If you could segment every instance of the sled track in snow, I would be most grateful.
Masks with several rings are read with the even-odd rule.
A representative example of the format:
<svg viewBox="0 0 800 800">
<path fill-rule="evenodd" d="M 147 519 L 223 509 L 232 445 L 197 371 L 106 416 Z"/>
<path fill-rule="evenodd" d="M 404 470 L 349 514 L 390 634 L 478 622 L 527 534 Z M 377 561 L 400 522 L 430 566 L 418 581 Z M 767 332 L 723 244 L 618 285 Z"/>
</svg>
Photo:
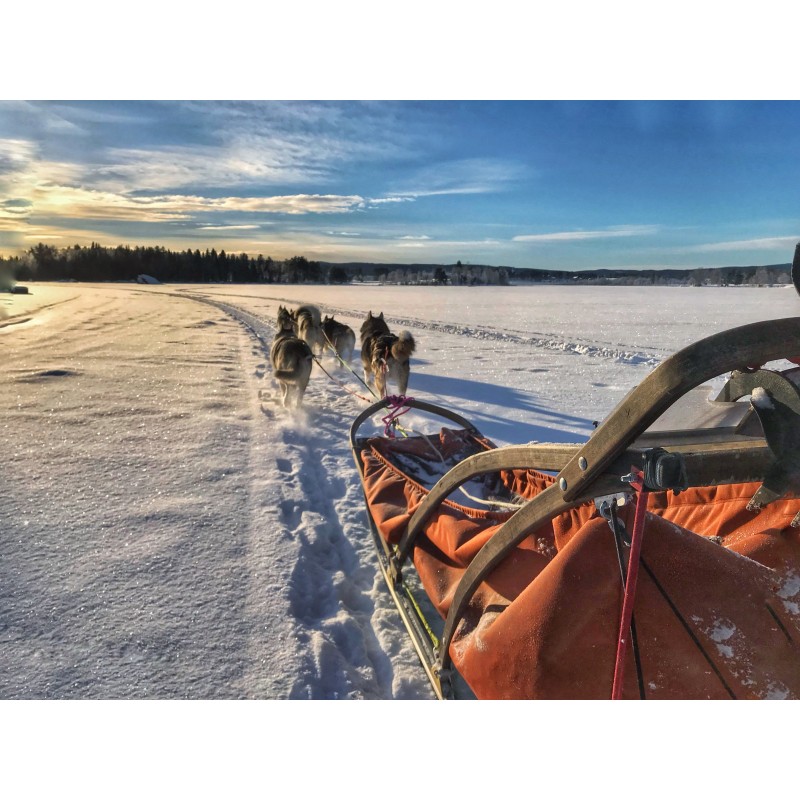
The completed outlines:
<svg viewBox="0 0 800 800">
<path fill-rule="evenodd" d="M 291 613 L 297 622 L 297 636 L 304 654 L 290 699 L 380 698 L 391 697 L 394 669 L 378 638 L 379 630 L 372 621 L 379 610 L 371 596 L 376 578 L 357 477 L 347 480 L 342 479 L 342 460 L 349 457 L 345 441 L 337 436 L 341 423 L 338 413 L 325 409 L 314 414 L 314 433 L 288 426 L 281 428 L 279 442 L 292 467 L 287 473 L 289 496 L 282 509 L 290 535 L 298 541 L 298 553 L 288 586 Z M 326 451 L 319 453 L 318 438 L 321 433 Z M 395 635 L 403 636 L 397 621 Z"/>
<path fill-rule="evenodd" d="M 296 560 L 287 575 L 286 595 L 300 651 L 289 699 L 390 698 L 398 695 L 413 698 L 428 697 L 430 689 L 422 679 L 418 687 L 397 685 L 393 656 L 416 667 L 416 657 L 382 589 L 376 594 L 374 551 L 366 521 L 361 488 L 342 421 L 358 412 L 353 400 L 325 381 L 313 381 L 308 401 L 296 418 L 272 408 L 261 410 L 273 422 L 269 457 L 283 478 L 275 489 L 277 534 L 296 542 Z M 234 305 L 206 298 L 192 297 L 214 307 L 246 326 L 258 340 L 267 355 L 276 326 Z M 402 650 L 386 642 L 403 642 Z"/>
<path fill-rule="evenodd" d="M 269 354 L 269 340 L 274 333 L 276 326 L 266 322 L 260 318 L 244 310 L 239 307 L 203 297 L 191 296 L 193 300 L 207 304 L 215 307 L 247 326 L 261 342 L 265 348 L 265 354 Z"/>
<path fill-rule="evenodd" d="M 455 323 L 445 323 L 385 315 L 387 322 L 395 329 L 408 328 L 471 338 L 479 340 L 505 342 L 511 344 L 604 359 L 628 365 L 654 367 L 661 363 L 667 353 L 627 349 L 623 346 L 598 342 L 583 342 L 566 340 L 555 335 L 539 332 L 530 335 L 520 331 L 508 331 L 482 326 L 467 326 Z M 323 314 L 356 317 L 364 316 L 363 311 L 316 303 Z M 235 307 L 216 301 L 198 297 L 238 317 L 250 315 Z M 258 295 L 258 299 L 275 301 L 290 306 L 298 305 L 292 298 L 267 297 Z"/>
<path fill-rule="evenodd" d="M 656 367 L 665 356 L 652 352 L 629 350 L 622 347 L 593 342 L 586 343 L 565 340 L 554 336 L 542 333 L 530 335 L 521 332 L 505 331 L 493 328 L 427 321 L 404 317 L 384 316 L 394 331 L 405 328 L 423 331 L 428 331 L 486 341 L 497 341 L 527 347 L 564 352 L 638 366 Z M 320 305 L 321 311 L 330 315 L 349 316 L 360 316 L 352 310 Z"/>
<path fill-rule="evenodd" d="M 565 340 L 543 334 L 530 336 L 523 333 L 505 331 L 477 326 L 465 326 L 453 323 L 424 322 L 408 318 L 391 318 L 390 322 L 396 327 L 412 327 L 418 329 L 488 341 L 496 341 L 528 347 L 572 353 L 580 355 L 617 361 L 625 364 L 655 366 L 661 362 L 662 356 L 642 351 L 632 351 L 613 346 L 596 343 L 584 343 Z"/>
</svg>

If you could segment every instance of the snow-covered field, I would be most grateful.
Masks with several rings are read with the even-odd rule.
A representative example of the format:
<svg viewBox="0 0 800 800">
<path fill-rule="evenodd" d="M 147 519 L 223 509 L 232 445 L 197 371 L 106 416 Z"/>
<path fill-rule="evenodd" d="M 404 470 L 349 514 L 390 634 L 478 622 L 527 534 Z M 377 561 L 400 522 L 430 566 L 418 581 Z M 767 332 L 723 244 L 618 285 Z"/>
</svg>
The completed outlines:
<svg viewBox="0 0 800 800">
<path fill-rule="evenodd" d="M 603 416 L 666 355 L 710 333 L 747 322 L 798 314 L 800 299 L 787 288 L 739 289 L 564 287 L 455 288 L 356 286 L 149 286 L 33 283 L 30 295 L 0 295 L 0 323 L 3 481 L 0 499 L 0 698 L 41 698 L 431 698 L 431 692 L 378 575 L 348 440 L 349 423 L 366 406 L 364 386 L 331 359 L 324 362 L 337 384 L 315 366 L 303 409 L 291 413 L 279 407 L 267 356 L 278 305 L 312 302 L 357 330 L 368 310 L 384 312 L 392 330 L 409 329 L 418 341 L 408 394 L 458 410 L 498 444 L 583 439 Z"/>
<path fill-rule="evenodd" d="M 384 312 L 392 330 L 409 329 L 418 341 L 408 394 L 458 410 L 498 444 L 583 439 L 603 416 L 666 355 L 708 334 L 747 322 L 799 314 L 800 302 L 792 289 L 590 288 L 569 287 L 425 288 L 366 286 L 154 286 L 32 283 L 30 295 L 0 294 L 0 377 L 2 482 L 0 496 L 0 699 L 299 698 L 429 699 L 433 696 L 378 574 L 348 439 L 349 424 L 366 405 L 362 384 L 331 360 L 324 363 L 339 384 L 315 367 L 303 410 L 291 413 L 279 408 L 267 356 L 278 306 L 312 302 L 358 330 L 368 310 Z M 91 769 L 111 770 L 114 791 L 127 764 L 119 745 L 145 743 L 145 786 L 160 786 L 155 766 L 173 770 L 180 754 L 177 787 L 229 797 L 243 766 L 268 769 L 263 783 L 274 786 L 276 770 L 294 780 L 314 765 L 304 785 L 326 792 L 329 772 L 351 758 L 360 774 L 378 774 L 407 703 L 366 715 L 383 704 L 334 704 L 341 712 L 312 716 L 298 709 L 327 704 L 272 704 L 228 704 L 217 730 L 209 733 L 209 704 L 183 706 L 177 740 L 173 720 L 148 704 L 126 704 L 122 732 L 119 704 L 98 704 L 90 716 Z M 86 751 L 73 734 L 76 717 L 51 704 L 6 704 L 5 744 L 19 757 L 49 750 L 51 763 L 70 771 Z M 536 723 L 585 743 L 592 753 L 622 712 L 584 710 L 579 721 L 552 704 L 537 705 Z M 443 721 L 434 704 L 414 704 L 412 735 L 476 725 L 474 704 L 451 705 Z M 223 741 L 237 741 L 232 770 L 211 772 Z M 497 788 L 491 771 L 469 787 Z M 523 731 L 532 718 L 527 705 L 515 721 Z M 426 766 L 440 780 L 441 759 Z"/>
</svg>

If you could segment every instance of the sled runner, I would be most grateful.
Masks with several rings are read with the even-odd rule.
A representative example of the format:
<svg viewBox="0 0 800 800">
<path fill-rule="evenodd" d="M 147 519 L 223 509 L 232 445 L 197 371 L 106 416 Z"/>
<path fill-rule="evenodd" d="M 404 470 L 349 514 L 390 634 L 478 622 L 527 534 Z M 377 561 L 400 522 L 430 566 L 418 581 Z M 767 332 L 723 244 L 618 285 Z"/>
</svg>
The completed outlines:
<svg viewBox="0 0 800 800">
<path fill-rule="evenodd" d="M 585 443 L 519 445 L 497 448 L 468 421 L 453 412 L 412 398 L 385 398 L 366 409 L 352 424 L 350 436 L 382 571 L 438 697 L 528 699 L 655 699 L 800 698 L 800 369 L 781 360 L 800 355 L 799 317 L 747 325 L 708 337 L 665 360 L 616 407 Z M 403 430 L 403 412 L 432 416 L 445 426 L 436 434 Z M 366 422 L 377 415 L 384 418 L 384 435 L 363 435 Z M 731 373 L 722 390 L 711 400 L 706 381 Z"/>
</svg>

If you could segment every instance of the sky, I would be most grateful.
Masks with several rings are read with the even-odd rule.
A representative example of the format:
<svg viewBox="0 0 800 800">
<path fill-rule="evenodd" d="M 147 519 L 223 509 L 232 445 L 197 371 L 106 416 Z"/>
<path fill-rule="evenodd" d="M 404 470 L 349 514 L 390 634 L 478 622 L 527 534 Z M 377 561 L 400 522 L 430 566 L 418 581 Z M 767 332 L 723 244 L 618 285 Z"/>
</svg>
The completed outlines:
<svg viewBox="0 0 800 800">
<path fill-rule="evenodd" d="M 298 255 L 330 262 L 463 263 L 553 269 L 696 267 L 788 263 L 800 238 L 800 102 L 792 100 L 274 100 L 31 100 L 0 100 L 0 255 L 16 255 L 41 242 L 53 245 L 158 245 L 175 250 L 214 249 L 280 259 Z"/>
</svg>

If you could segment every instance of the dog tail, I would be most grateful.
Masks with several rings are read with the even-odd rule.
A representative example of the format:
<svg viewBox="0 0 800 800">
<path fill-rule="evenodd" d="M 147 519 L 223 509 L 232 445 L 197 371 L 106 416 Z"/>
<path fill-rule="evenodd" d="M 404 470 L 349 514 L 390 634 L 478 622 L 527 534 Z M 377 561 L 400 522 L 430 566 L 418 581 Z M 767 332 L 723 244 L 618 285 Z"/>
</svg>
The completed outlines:
<svg viewBox="0 0 800 800">
<path fill-rule="evenodd" d="M 295 381 L 304 375 L 309 371 L 313 356 L 309 355 L 302 357 L 294 367 L 287 369 L 274 369 L 273 374 L 276 379 L 288 382 Z"/>
<path fill-rule="evenodd" d="M 416 345 L 415 341 L 411 333 L 407 331 L 401 331 L 398 336 L 397 341 L 391 346 L 392 354 L 396 359 L 401 360 L 407 359 L 415 352 Z"/>
<path fill-rule="evenodd" d="M 300 316 L 308 316 L 311 318 L 313 326 L 318 329 L 321 325 L 321 314 L 319 308 L 313 305 L 300 305 L 295 311 L 295 318 L 299 320 Z"/>
</svg>

